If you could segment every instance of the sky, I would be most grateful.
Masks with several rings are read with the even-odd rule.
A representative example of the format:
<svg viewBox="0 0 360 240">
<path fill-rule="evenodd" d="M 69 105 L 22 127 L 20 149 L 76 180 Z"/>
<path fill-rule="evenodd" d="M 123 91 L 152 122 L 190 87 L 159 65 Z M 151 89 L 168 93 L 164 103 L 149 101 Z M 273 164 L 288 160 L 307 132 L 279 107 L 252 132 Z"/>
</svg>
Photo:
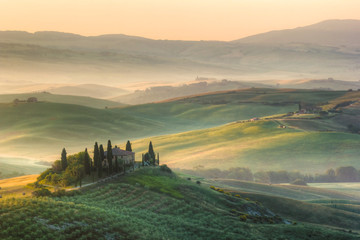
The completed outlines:
<svg viewBox="0 0 360 240">
<path fill-rule="evenodd" d="M 184 40 L 219 40 L 228 41 L 268 31 L 292 28 L 309 25 L 328 19 L 360 19 L 360 0 L 0 0 L 0 30 L 18 30 L 31 32 L 42 31 L 54 31 L 67 32 L 90 36 L 106 34 L 122 34 L 145 37 L 155 39 Z"/>
</svg>

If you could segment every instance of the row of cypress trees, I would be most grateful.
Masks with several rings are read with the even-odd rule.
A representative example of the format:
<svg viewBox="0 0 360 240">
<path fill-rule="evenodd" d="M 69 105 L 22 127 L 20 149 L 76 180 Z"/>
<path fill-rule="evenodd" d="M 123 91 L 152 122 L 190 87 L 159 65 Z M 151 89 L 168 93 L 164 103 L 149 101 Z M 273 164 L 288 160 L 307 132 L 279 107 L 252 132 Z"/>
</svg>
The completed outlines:
<svg viewBox="0 0 360 240">
<path fill-rule="evenodd" d="M 101 143 L 99 147 L 97 142 L 95 142 L 94 149 L 94 158 L 93 156 L 94 163 L 94 171 L 97 171 L 98 177 L 102 177 L 102 174 L 103 170 L 102 166 L 104 159 L 104 149 L 102 144 Z M 111 174 L 115 172 L 119 172 L 120 167 L 119 169 L 118 161 L 115 161 L 115 166 L 113 166 L 113 162 L 112 161 L 113 157 L 112 152 L 112 145 L 110 140 L 108 140 L 107 149 L 107 154 L 106 158 L 108 159 L 108 173 Z M 126 151 L 128 151 L 132 152 L 132 149 L 130 141 L 128 139 L 126 146 Z"/>
<path fill-rule="evenodd" d="M 90 175 L 91 175 L 91 171 L 96 171 L 99 178 L 101 178 L 103 173 L 103 162 L 105 158 L 104 149 L 102 144 L 100 144 L 100 147 L 96 141 L 94 147 L 94 152 L 93 161 L 91 160 L 86 147 L 86 150 L 85 148 L 84 163 L 83 161 L 84 170 L 85 174 Z M 115 166 L 113 166 L 112 161 L 113 156 L 112 153 L 112 147 L 111 142 L 112 141 L 108 140 L 107 149 L 107 154 L 106 159 L 112 159 L 108 161 L 108 174 L 111 174 L 115 172 L 119 172 L 119 168 L 118 161 L 115 161 Z M 61 164 L 62 170 L 66 169 L 68 165 L 67 160 L 67 153 L 64 147 L 61 154 Z M 128 151 L 132 152 L 132 149 L 130 141 L 128 139 L 126 146 L 126 151 Z"/>
</svg>

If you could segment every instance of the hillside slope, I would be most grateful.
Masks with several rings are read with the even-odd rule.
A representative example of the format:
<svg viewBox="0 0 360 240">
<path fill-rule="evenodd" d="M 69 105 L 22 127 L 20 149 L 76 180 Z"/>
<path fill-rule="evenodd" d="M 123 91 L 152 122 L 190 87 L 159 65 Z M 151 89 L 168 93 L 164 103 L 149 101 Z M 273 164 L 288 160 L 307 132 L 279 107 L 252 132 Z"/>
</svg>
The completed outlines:
<svg viewBox="0 0 360 240">
<path fill-rule="evenodd" d="M 245 104 L 209 104 L 173 102 L 104 109 L 101 105 L 109 102 L 101 100 L 95 100 L 87 98 L 46 94 L 39 94 L 39 100 L 43 96 L 54 97 L 53 101 L 62 101 L 69 102 L 78 100 L 79 104 L 93 105 L 91 108 L 77 105 L 47 102 L 29 103 L 20 103 L 16 105 L 12 103 L 0 104 L 1 122 L 0 133 L 2 137 L 1 142 L 2 154 L 13 156 L 31 157 L 41 159 L 51 159 L 58 156 L 59 152 L 64 147 L 71 152 L 79 151 L 86 147 L 91 148 L 95 140 L 104 143 L 109 139 L 120 142 L 156 135 L 175 133 L 214 126 L 242 119 L 246 119 L 292 111 L 298 107 L 294 104 L 288 104 L 277 106 L 269 106 L 261 103 Z M 25 95 L 7 95 L 5 101 L 18 97 L 28 97 Z M 92 108 L 97 106 L 103 109 Z"/>
<path fill-rule="evenodd" d="M 119 107 L 125 105 L 117 102 L 82 96 L 66 95 L 62 95 L 52 94 L 45 92 L 40 93 L 34 93 L 12 94 L 6 94 L 0 95 L 0 103 L 12 103 L 16 99 L 22 100 L 26 100 L 31 97 L 35 97 L 39 100 L 37 101 L 56 103 L 68 104 L 72 104 L 94 108 L 98 108 L 102 109 L 106 107 Z"/>
<path fill-rule="evenodd" d="M 109 139 L 122 148 L 125 141 L 149 137 L 158 143 L 162 154 L 167 159 L 173 147 L 175 151 L 172 160 L 178 163 L 177 158 L 181 156 L 180 148 L 189 152 L 182 162 L 190 168 L 201 163 L 204 156 L 214 160 L 222 158 L 228 158 L 229 167 L 244 164 L 236 161 L 243 159 L 261 158 L 261 153 L 255 151 L 256 146 L 243 141 L 256 142 L 259 138 L 259 144 L 277 136 L 278 141 L 274 141 L 275 146 L 261 150 L 275 151 L 269 155 L 270 160 L 284 159 L 288 153 L 278 148 L 292 143 L 298 144 L 297 149 L 301 154 L 287 158 L 299 159 L 301 155 L 303 151 L 308 151 L 309 145 L 300 143 L 308 136 L 314 136 L 313 141 L 331 136 L 339 136 L 331 144 L 340 146 L 356 136 L 345 133 L 325 133 L 298 131 L 294 129 L 278 129 L 276 122 L 253 123 L 235 124 L 214 129 L 186 133 L 173 136 L 152 137 L 167 134 L 173 134 L 217 126 L 236 121 L 240 121 L 297 111 L 299 102 L 335 105 L 353 98 L 358 95 L 347 92 L 277 89 L 248 89 L 244 90 L 217 92 L 166 101 L 157 103 L 117 108 L 99 109 L 70 104 L 52 103 L 48 102 L 9 104 L 0 104 L 1 143 L 0 148 L 2 154 L 17 157 L 30 158 L 42 160 L 53 160 L 59 157 L 59 153 L 64 146 L 69 153 L 78 152 L 86 148 L 91 149 L 95 141 L 104 144 Z M 336 123 L 344 117 L 353 121 L 357 115 L 343 115 L 336 118 L 334 122 L 324 121 L 320 123 L 308 119 L 307 129 L 327 130 L 330 126 L 332 131 L 346 131 L 346 126 Z M 135 152 L 140 153 L 145 151 L 146 145 L 150 139 L 144 139 L 140 145 L 135 144 Z M 288 121 L 288 126 L 298 127 L 304 127 L 305 120 L 301 119 L 297 121 Z M 321 150 L 311 150 L 305 159 L 311 160 L 311 156 L 315 158 L 320 154 Z M 64 101 L 72 101 L 73 97 L 46 94 Z M 191 146 L 189 142 L 181 147 L 186 138 L 196 143 Z M 167 139 L 179 139 L 179 146 Z M 239 148 L 231 148 L 235 142 L 241 143 Z M 356 152 L 350 152 L 350 162 Z M 11 158 L 7 161 L 1 161 L 5 164 L 11 164 Z M 222 146 L 228 144 L 227 148 L 221 153 Z M 317 164 L 321 163 L 325 157 L 320 157 Z M 213 149 L 208 152 L 207 144 Z M 331 159 L 346 150 L 342 150 Z M 191 164 L 192 159 L 198 159 Z M 91 102 L 84 102 L 92 105 L 92 98 Z M 320 149 L 327 149 L 325 145 Z M 212 135 L 216 138 L 207 138 Z M 77 97 L 76 99 L 88 99 Z M 334 164 L 332 160 L 328 164 Z M 301 123 L 299 126 L 294 123 Z"/>
<path fill-rule="evenodd" d="M 234 123 L 214 128 L 183 133 L 156 137 L 151 138 L 153 143 L 161 154 L 161 162 L 165 163 L 173 167 L 189 169 L 200 165 L 209 168 L 227 169 L 231 167 L 248 167 L 254 171 L 267 170 L 298 170 L 304 172 L 321 172 L 329 168 L 350 165 L 360 168 L 358 157 L 360 153 L 358 148 L 358 144 L 360 140 L 360 135 L 341 132 L 328 132 L 306 131 L 289 128 L 284 129 L 280 128 L 278 122 L 270 120 L 263 121 Z M 145 152 L 149 139 L 135 141 L 134 146 L 138 152 Z"/>
<path fill-rule="evenodd" d="M 259 203 L 211 190 L 207 187 L 200 186 L 195 183 L 179 178 L 175 175 L 162 172 L 157 169 L 147 168 L 105 184 L 99 184 L 64 197 L 26 198 L 10 198 L 0 199 L 0 219 L 2 223 L 0 227 L 0 235 L 1 239 L 20 238 L 29 238 L 33 239 L 41 236 L 45 238 L 73 239 L 81 237 L 85 239 L 183 239 L 265 239 L 304 239 L 304 235 L 309 239 L 356 239 L 358 235 L 332 229 L 328 226 L 317 226 L 305 223 L 294 225 L 285 224 L 281 218 L 270 212 Z M 349 221 L 354 220 L 341 215 L 340 219 Z M 354 230 L 359 228 L 354 224 Z M 246 214 L 247 217 L 240 217 Z"/>
</svg>

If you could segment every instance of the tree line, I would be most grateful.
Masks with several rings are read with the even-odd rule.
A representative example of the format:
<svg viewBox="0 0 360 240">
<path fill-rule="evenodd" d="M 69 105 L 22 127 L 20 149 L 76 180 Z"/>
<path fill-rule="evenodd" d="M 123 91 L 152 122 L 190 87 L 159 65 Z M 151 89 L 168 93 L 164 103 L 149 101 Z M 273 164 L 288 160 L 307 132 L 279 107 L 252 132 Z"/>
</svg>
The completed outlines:
<svg viewBox="0 0 360 240">
<path fill-rule="evenodd" d="M 360 170 L 358 170 L 352 166 L 339 167 L 335 169 L 327 169 L 324 173 L 320 174 L 304 174 L 298 171 L 287 171 L 283 170 L 277 171 L 259 171 L 254 173 L 248 168 L 243 168 L 239 167 L 235 168 L 231 168 L 227 170 L 222 170 L 215 168 L 207 169 L 202 166 L 196 166 L 193 170 L 177 169 L 179 171 L 189 174 L 207 178 L 218 178 L 235 179 L 249 181 L 253 181 L 263 183 L 290 183 L 296 180 L 301 180 L 307 183 L 314 183 L 337 182 L 360 182 Z"/>
</svg>

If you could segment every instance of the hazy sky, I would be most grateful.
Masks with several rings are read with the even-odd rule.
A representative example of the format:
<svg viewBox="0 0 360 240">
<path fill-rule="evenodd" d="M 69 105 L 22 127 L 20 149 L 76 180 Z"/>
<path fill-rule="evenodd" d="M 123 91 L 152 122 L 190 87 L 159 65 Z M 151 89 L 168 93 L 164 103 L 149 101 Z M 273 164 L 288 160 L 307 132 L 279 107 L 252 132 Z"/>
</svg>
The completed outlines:
<svg viewBox="0 0 360 240">
<path fill-rule="evenodd" d="M 0 0 L 0 30 L 23 30 L 31 32 L 47 30 L 77 33 L 84 35 L 95 35 L 120 33 L 158 39 L 203 40 L 233 40 L 246 36 L 277 29 L 292 28 L 311 24 L 328 19 L 360 19 L 360 0 Z"/>
</svg>

